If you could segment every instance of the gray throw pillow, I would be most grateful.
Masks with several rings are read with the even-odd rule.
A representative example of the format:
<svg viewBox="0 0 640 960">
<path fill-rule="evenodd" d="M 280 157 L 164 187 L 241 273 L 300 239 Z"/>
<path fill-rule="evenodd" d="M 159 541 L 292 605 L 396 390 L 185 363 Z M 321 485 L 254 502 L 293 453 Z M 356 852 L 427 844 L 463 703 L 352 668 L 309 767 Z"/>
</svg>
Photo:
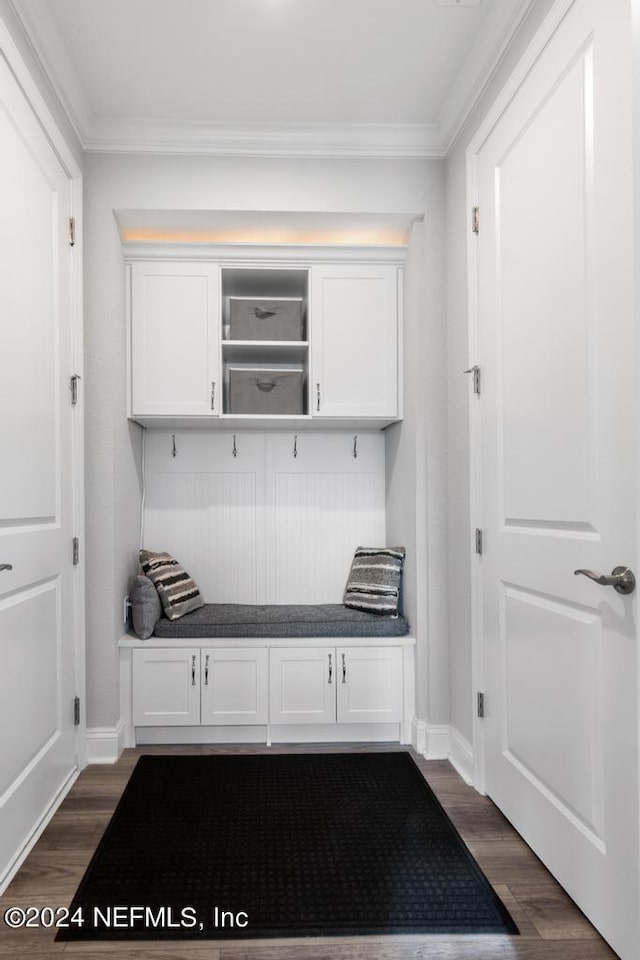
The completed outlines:
<svg viewBox="0 0 640 960">
<path fill-rule="evenodd" d="M 405 547 L 372 548 L 358 547 L 355 553 L 347 584 L 343 602 L 345 606 L 366 612 L 368 612 L 397 618 L 402 574 L 405 551 Z"/>
<path fill-rule="evenodd" d="M 175 620 L 192 611 L 204 605 L 203 601 L 198 588 L 190 576 L 170 554 L 140 550 L 140 561 L 143 572 L 153 583 L 159 595 L 165 615 L 169 620 Z"/>
<path fill-rule="evenodd" d="M 156 624 L 162 615 L 162 607 L 159 595 L 152 581 L 146 576 L 139 574 L 132 579 L 129 589 L 129 597 L 131 605 L 132 621 L 135 633 L 143 640 L 152 636 Z"/>
</svg>

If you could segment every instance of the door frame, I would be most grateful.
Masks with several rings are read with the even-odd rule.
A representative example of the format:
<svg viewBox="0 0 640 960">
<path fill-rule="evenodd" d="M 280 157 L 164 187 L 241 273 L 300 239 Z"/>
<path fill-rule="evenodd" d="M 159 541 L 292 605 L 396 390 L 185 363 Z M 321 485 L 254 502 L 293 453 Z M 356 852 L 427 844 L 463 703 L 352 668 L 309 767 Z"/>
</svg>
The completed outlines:
<svg viewBox="0 0 640 960">
<path fill-rule="evenodd" d="M 471 368 L 476 362 L 479 340 L 477 235 L 473 232 L 471 218 L 473 209 L 478 205 L 478 174 L 479 156 L 483 146 L 563 20 L 576 0 L 556 0 L 511 75 L 502 88 L 470 142 L 466 152 L 466 183 L 467 205 L 470 219 L 467 234 L 468 356 L 467 367 Z M 477 693 L 484 690 L 484 643 L 483 634 L 482 559 L 470 548 L 472 670 L 471 670 L 473 773 L 473 785 L 482 795 L 486 794 L 485 764 L 485 731 L 477 710 Z M 481 466 L 481 397 L 469 391 L 469 443 L 470 531 L 483 528 Z M 480 230 L 482 214 L 480 210 Z"/>
<path fill-rule="evenodd" d="M 83 558 L 85 545 L 84 502 L 84 414 L 81 378 L 78 403 L 74 409 L 71 427 L 71 459 L 73 528 L 80 542 L 80 561 L 73 571 L 72 590 L 75 688 L 81 704 L 80 722 L 75 731 L 76 767 L 51 803 L 39 822 L 34 824 L 32 834 L 10 867 L 3 886 L 7 886 L 30 852 L 86 762 L 86 717 L 85 567 Z M 83 335 L 83 283 L 82 216 L 83 181 L 81 168 L 46 103 L 31 72 L 17 46 L 4 20 L 0 16 L 0 57 L 4 59 L 24 94 L 35 116 L 58 158 L 70 185 L 70 205 L 69 216 L 75 217 L 75 245 L 70 264 L 71 341 L 73 372 L 82 378 L 84 372 Z"/>
</svg>

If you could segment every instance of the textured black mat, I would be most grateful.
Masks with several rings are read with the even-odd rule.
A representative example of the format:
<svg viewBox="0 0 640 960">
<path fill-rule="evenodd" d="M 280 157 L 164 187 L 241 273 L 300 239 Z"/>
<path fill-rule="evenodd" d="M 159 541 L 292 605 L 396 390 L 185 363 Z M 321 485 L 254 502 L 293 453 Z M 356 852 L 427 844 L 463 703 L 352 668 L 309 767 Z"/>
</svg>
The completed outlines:
<svg viewBox="0 0 640 960">
<path fill-rule="evenodd" d="M 200 756 L 142 756 L 71 904 L 70 915 L 77 920 L 57 935 L 63 940 L 261 937 L 401 933 L 517 933 L 517 928 L 469 853 L 407 752 L 294 755 Z"/>
</svg>

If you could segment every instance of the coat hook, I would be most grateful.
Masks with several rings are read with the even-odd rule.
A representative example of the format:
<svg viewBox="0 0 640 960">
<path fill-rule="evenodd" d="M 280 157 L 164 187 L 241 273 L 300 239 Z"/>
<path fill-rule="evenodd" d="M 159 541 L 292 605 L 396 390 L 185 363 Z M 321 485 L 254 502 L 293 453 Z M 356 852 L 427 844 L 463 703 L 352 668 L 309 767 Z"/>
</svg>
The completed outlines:
<svg viewBox="0 0 640 960">
<path fill-rule="evenodd" d="M 233 452 L 233 457 L 236 458 L 238 454 L 236 442 L 236 436 L 234 433 L 233 438 L 233 447 L 232 454 Z"/>
<path fill-rule="evenodd" d="M 354 435 L 353 448 L 353 457 L 356 458 L 358 457 L 358 451 L 357 447 L 358 439 L 358 435 Z"/>
<path fill-rule="evenodd" d="M 172 435 L 172 457 L 175 458 L 177 454 L 176 439 L 175 435 L 176 434 Z"/>
<path fill-rule="evenodd" d="M 297 435 L 294 435 L 293 454 L 293 458 L 297 458 L 298 453 L 297 448 Z"/>
</svg>

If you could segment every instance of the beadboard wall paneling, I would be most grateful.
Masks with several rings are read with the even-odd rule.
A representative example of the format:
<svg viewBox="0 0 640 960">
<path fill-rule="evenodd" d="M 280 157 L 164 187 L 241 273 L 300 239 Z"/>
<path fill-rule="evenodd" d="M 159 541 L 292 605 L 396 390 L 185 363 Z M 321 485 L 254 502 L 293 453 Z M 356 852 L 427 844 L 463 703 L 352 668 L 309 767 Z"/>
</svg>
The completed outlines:
<svg viewBox="0 0 640 960">
<path fill-rule="evenodd" d="M 209 431 L 168 434 L 148 431 L 146 438 L 146 469 L 145 546 L 151 549 L 166 550 L 175 555 L 193 577 L 207 602 L 259 603 L 264 595 L 264 522 L 262 506 L 264 499 L 264 437 L 260 434 L 244 434 L 236 439 L 236 457 L 233 456 L 233 434 L 214 434 Z M 176 457 L 172 454 L 175 435 Z"/>
<path fill-rule="evenodd" d="M 354 457 L 354 433 L 298 434 L 294 458 L 291 435 L 270 435 L 267 446 L 268 547 L 270 551 L 268 567 L 268 590 L 275 603 L 320 603 L 341 602 L 354 550 L 360 544 L 383 545 L 385 533 L 384 442 L 382 433 L 357 434 Z"/>
<path fill-rule="evenodd" d="M 354 433 L 272 432 L 215 433 L 204 431 L 146 432 L 146 498 L 144 519 L 145 547 L 172 552 L 195 579 L 208 602 L 281 603 L 341 602 L 355 546 L 360 544 L 379 545 L 385 542 L 385 457 L 383 433 L 374 432 L 358 435 L 354 458 Z"/>
</svg>

